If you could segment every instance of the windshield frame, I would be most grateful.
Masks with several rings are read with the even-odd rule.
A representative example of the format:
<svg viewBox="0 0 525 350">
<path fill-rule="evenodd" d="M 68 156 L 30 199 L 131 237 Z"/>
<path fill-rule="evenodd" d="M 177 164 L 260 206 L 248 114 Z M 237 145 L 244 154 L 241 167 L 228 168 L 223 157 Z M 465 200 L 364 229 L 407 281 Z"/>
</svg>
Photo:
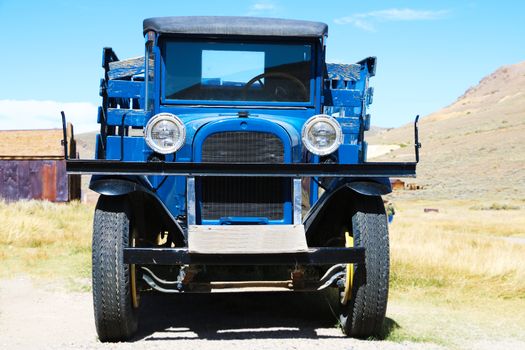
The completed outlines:
<svg viewBox="0 0 525 350">
<path fill-rule="evenodd" d="M 166 36 L 159 41 L 161 77 L 160 90 L 160 103 L 164 105 L 183 105 L 206 106 L 219 107 L 217 106 L 237 107 L 261 107 L 299 107 L 303 108 L 308 107 L 313 107 L 315 102 L 316 88 L 316 67 L 318 58 L 317 55 L 317 44 L 316 40 L 311 40 L 288 38 L 284 39 L 274 38 L 265 39 L 257 38 L 235 38 L 223 37 L 219 38 L 201 37 L 192 38 L 176 36 Z M 198 41 L 207 42 L 222 42 L 230 44 L 240 43 L 271 44 L 295 44 L 310 45 L 311 51 L 309 89 L 310 94 L 309 101 L 300 102 L 290 101 L 257 101 L 209 100 L 186 100 L 170 99 L 165 96 L 166 72 L 166 64 L 165 60 L 166 44 L 171 41 L 183 41 L 194 42 Z"/>
</svg>

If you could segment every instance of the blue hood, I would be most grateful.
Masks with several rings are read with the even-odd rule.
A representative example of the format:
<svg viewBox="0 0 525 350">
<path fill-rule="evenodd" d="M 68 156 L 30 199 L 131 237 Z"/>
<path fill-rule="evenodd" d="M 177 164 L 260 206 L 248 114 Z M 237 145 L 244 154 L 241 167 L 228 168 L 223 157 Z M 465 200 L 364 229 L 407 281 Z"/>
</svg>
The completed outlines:
<svg viewBox="0 0 525 350">
<path fill-rule="evenodd" d="M 278 116 L 267 114 L 251 114 L 247 117 L 239 117 L 237 113 L 215 113 L 195 114 L 177 114 L 185 124 L 186 128 L 186 142 L 182 149 L 177 152 L 177 161 L 193 161 L 193 146 L 196 140 L 200 142 L 209 135 L 217 132 L 232 131 L 259 131 L 269 132 L 275 134 L 281 138 L 286 148 L 291 151 L 291 162 L 302 162 L 302 154 L 301 132 L 305 117 Z"/>
</svg>

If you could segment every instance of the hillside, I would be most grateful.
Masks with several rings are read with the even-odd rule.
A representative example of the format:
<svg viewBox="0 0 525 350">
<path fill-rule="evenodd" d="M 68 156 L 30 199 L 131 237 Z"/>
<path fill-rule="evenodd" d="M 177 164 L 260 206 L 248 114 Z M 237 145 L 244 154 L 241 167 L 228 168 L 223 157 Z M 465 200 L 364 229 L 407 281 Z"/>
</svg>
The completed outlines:
<svg viewBox="0 0 525 350">
<path fill-rule="evenodd" d="M 99 131 L 94 131 L 92 132 L 82 133 L 76 135 L 77 146 L 77 150 L 79 153 L 81 158 L 86 158 L 90 159 L 94 158 L 95 150 L 95 138 Z"/>
<path fill-rule="evenodd" d="M 427 187 L 417 195 L 433 197 L 466 198 L 525 199 L 525 62 L 502 67 L 480 81 L 479 84 L 469 89 L 452 104 L 420 120 L 420 140 L 423 144 L 416 182 Z M 385 160 L 408 161 L 413 160 L 413 125 L 409 124 L 400 128 L 392 129 L 368 138 L 369 144 L 398 145 L 402 147 L 373 160 Z"/>
</svg>

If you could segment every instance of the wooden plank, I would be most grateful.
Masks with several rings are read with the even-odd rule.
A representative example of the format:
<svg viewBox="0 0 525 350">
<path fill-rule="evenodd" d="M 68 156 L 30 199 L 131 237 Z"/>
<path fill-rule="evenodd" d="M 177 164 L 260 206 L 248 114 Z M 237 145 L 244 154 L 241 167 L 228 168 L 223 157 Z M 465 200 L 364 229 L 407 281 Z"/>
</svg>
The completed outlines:
<svg viewBox="0 0 525 350">
<path fill-rule="evenodd" d="M 331 89 L 325 96 L 325 103 L 327 106 L 342 107 L 358 107 L 362 106 L 363 93 L 359 90 L 349 89 Z"/>
<path fill-rule="evenodd" d="M 0 162 L 0 199 L 3 198 L 4 198 L 4 193 L 3 195 L 5 181 L 4 180 L 4 164 L 1 159 Z"/>
<path fill-rule="evenodd" d="M 42 176 L 42 199 L 52 201 L 56 201 L 56 165 L 51 162 L 44 161 L 41 172 Z"/>
<path fill-rule="evenodd" d="M 328 79 L 347 80 L 356 81 L 360 79 L 361 64 L 346 64 L 330 63 L 326 63 L 327 73 Z"/>
<path fill-rule="evenodd" d="M 18 197 L 17 172 L 17 164 L 14 162 L 0 161 L 0 165 L 3 169 L 2 174 L 3 176 L 2 181 L 0 184 L 0 196 L 9 201 L 12 200 L 16 200 Z"/>
<path fill-rule="evenodd" d="M 30 192 L 30 188 L 29 184 L 30 176 L 29 161 L 17 161 L 17 172 L 18 194 L 18 199 L 31 199 Z"/>
<path fill-rule="evenodd" d="M 121 98 L 140 98 L 143 96 L 144 84 L 143 82 L 130 81 L 118 80 L 110 80 L 107 84 L 107 91 L 108 97 Z"/>
<path fill-rule="evenodd" d="M 29 161 L 29 181 L 28 185 L 30 189 L 29 197 L 32 199 L 40 199 L 42 196 L 42 190 L 41 169 L 44 162 L 35 160 L 36 161 Z"/>
<path fill-rule="evenodd" d="M 118 61 L 110 62 L 109 64 L 108 79 L 118 79 L 129 78 L 135 75 L 144 74 L 145 69 L 144 58 L 143 56 Z"/>
<path fill-rule="evenodd" d="M 306 252 L 308 249 L 303 225 L 191 225 L 188 230 L 188 248 L 190 253 L 209 254 L 278 253 Z"/>
<path fill-rule="evenodd" d="M 54 163 L 56 170 L 56 184 L 55 186 L 56 190 L 56 194 L 55 201 L 60 202 L 67 202 L 69 198 L 68 179 L 65 166 L 65 160 L 63 161 L 55 161 Z"/>
<path fill-rule="evenodd" d="M 125 113 L 125 125 L 130 126 L 140 126 L 140 127 L 144 126 L 145 121 L 147 113 L 146 111 L 142 110 L 119 109 L 113 108 L 108 108 L 107 117 L 107 124 L 113 126 L 118 126 L 122 125 L 122 118 Z"/>
</svg>

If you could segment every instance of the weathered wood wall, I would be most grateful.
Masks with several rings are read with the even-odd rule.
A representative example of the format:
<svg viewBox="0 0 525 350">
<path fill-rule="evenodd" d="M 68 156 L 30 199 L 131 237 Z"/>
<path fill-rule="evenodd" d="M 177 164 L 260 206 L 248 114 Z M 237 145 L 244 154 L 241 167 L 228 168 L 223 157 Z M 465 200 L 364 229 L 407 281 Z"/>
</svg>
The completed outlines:
<svg viewBox="0 0 525 350">
<path fill-rule="evenodd" d="M 24 199 L 41 199 L 56 202 L 63 202 L 75 199 L 80 199 L 80 175 L 67 176 L 64 160 L 4 160 L 0 159 L 0 198 L 9 201 Z"/>
</svg>

